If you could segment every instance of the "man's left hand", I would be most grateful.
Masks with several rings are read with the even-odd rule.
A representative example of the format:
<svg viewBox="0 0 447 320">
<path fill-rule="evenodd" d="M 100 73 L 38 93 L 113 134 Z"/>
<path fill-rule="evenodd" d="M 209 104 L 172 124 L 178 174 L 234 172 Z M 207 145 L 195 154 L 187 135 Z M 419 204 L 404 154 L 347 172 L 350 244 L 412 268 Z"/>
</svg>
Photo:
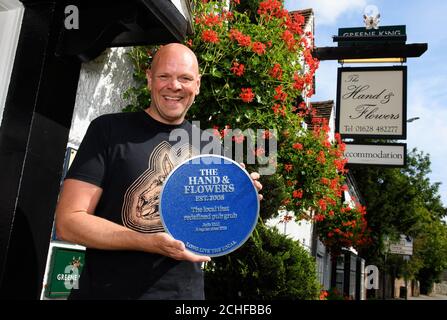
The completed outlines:
<svg viewBox="0 0 447 320">
<path fill-rule="evenodd" d="M 260 177 L 260 174 L 257 172 L 253 172 L 249 174 L 252 179 L 253 183 L 257 190 L 258 191 L 258 196 L 260 201 L 263 199 L 263 195 L 261 194 L 259 194 L 259 191 L 261 191 L 263 187 L 261 183 L 258 181 Z M 245 165 L 244 163 L 240 163 L 240 164 L 245 170 Z"/>
</svg>

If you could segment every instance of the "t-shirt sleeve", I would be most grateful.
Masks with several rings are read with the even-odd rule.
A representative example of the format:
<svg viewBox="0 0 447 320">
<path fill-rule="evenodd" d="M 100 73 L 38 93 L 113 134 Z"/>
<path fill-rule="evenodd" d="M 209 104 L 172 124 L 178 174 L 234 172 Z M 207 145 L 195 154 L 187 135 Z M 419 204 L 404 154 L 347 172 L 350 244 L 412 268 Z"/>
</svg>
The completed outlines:
<svg viewBox="0 0 447 320">
<path fill-rule="evenodd" d="M 107 141 L 108 133 L 107 119 L 104 117 L 99 117 L 91 122 L 72 163 L 64 179 L 75 179 L 90 183 L 100 187 L 103 187 L 106 175 L 107 163 L 107 157 L 108 145 Z"/>
</svg>

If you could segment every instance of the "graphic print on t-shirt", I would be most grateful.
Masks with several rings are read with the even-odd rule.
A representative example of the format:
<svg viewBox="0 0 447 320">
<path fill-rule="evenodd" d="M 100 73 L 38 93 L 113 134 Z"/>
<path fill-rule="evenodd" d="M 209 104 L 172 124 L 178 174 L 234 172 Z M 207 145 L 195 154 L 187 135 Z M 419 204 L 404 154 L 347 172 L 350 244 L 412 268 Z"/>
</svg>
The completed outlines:
<svg viewBox="0 0 447 320">
<path fill-rule="evenodd" d="M 186 145 L 175 150 L 171 146 L 170 144 L 164 141 L 155 148 L 149 158 L 148 169 L 144 171 L 142 175 L 138 177 L 126 191 L 122 211 L 122 216 L 123 224 L 127 227 L 134 230 L 146 233 L 160 232 L 164 231 L 159 214 L 159 205 L 160 193 L 165 179 L 175 166 L 185 160 L 199 153 L 190 146 Z"/>
</svg>

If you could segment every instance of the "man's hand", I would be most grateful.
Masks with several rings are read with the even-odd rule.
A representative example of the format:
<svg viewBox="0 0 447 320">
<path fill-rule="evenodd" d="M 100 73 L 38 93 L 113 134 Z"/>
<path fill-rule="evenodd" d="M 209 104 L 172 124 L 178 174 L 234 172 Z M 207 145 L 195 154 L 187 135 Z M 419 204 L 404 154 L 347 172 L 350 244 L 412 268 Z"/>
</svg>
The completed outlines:
<svg viewBox="0 0 447 320">
<path fill-rule="evenodd" d="M 252 178 L 254 186 L 256 187 L 257 191 L 258 191 L 258 195 L 260 202 L 263 198 L 263 195 L 261 194 L 259 194 L 259 191 L 261 191 L 263 187 L 261 183 L 257 180 L 260 178 L 260 174 L 257 172 L 254 172 L 250 173 L 250 175 L 251 179 Z"/>
<path fill-rule="evenodd" d="M 150 251 L 158 253 L 162 255 L 167 256 L 176 260 L 185 260 L 193 262 L 207 262 L 211 260 L 211 258 L 207 256 L 203 256 L 195 254 L 187 250 L 183 242 L 175 239 L 167 233 L 162 232 L 147 236 L 152 237 L 151 242 L 153 241 L 153 249 Z"/>
<path fill-rule="evenodd" d="M 260 177 L 260 174 L 257 172 L 254 172 L 250 173 L 250 178 L 251 176 L 254 185 L 258 192 L 258 195 L 260 202 L 263 198 L 263 195 L 259 193 L 262 189 L 263 188 L 262 184 L 258 181 Z M 240 164 L 245 170 L 245 165 L 244 163 L 240 163 Z"/>
</svg>

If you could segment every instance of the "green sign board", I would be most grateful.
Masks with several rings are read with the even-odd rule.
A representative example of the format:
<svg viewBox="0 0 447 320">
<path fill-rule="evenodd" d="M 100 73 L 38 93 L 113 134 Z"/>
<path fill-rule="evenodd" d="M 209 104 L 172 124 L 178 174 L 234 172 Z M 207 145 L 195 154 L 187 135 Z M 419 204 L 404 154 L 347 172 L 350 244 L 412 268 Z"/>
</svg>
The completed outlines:
<svg viewBox="0 0 447 320">
<path fill-rule="evenodd" d="M 54 247 L 53 249 L 50 268 L 48 277 L 48 281 L 45 292 L 46 297 L 51 298 L 67 297 L 73 287 L 75 289 L 79 287 L 79 280 L 82 269 L 85 263 L 85 252 L 82 250 L 69 249 L 58 247 Z"/>
<path fill-rule="evenodd" d="M 405 43 L 405 40 L 389 40 L 389 37 L 406 37 L 406 25 L 397 25 L 395 26 L 384 26 L 377 29 L 366 29 L 365 27 L 345 28 L 338 28 L 338 37 L 353 38 L 348 40 L 344 39 L 338 41 L 338 46 L 351 46 L 356 45 L 375 44 L 383 42 L 400 43 Z M 371 38 L 371 40 L 365 40 L 365 38 Z M 362 37 L 362 41 L 358 40 Z"/>
</svg>

